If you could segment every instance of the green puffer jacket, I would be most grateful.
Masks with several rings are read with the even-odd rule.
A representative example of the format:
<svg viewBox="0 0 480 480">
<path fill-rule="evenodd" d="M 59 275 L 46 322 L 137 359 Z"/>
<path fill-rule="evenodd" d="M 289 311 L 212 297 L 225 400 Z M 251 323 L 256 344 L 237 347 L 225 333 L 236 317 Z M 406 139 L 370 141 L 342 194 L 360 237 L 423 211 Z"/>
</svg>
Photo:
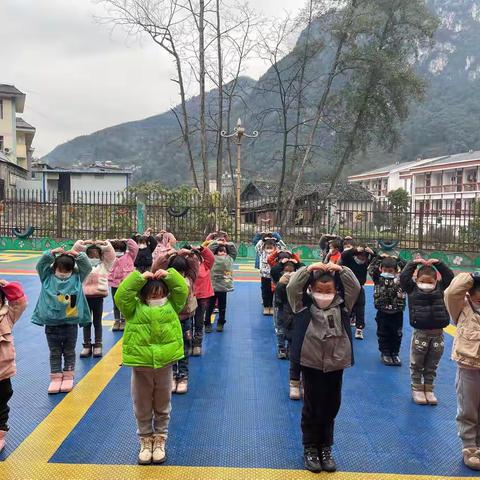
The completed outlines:
<svg viewBox="0 0 480 480">
<path fill-rule="evenodd" d="M 151 307 L 143 303 L 138 299 L 137 294 L 147 282 L 137 270 L 125 278 L 118 288 L 115 297 L 116 304 L 126 320 L 126 326 L 123 338 L 123 350 L 122 354 L 123 364 L 127 366 L 140 367 L 162 368 L 183 358 L 184 354 L 183 336 L 178 314 L 183 308 L 188 296 L 188 287 L 183 276 L 171 267 L 163 280 L 169 289 L 168 303 L 159 307 Z"/>
<path fill-rule="evenodd" d="M 215 261 L 211 271 L 211 275 L 212 285 L 215 292 L 228 292 L 233 291 L 233 259 L 229 255 L 223 256 L 215 255 Z"/>
</svg>

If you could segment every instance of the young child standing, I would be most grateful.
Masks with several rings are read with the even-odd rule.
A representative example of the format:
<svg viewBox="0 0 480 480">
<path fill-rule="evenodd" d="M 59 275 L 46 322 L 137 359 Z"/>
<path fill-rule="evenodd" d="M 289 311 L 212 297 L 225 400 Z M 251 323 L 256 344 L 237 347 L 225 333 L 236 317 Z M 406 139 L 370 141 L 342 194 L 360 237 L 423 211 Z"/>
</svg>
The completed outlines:
<svg viewBox="0 0 480 480">
<path fill-rule="evenodd" d="M 445 292 L 445 302 L 449 313 L 457 329 L 453 345 L 452 358 L 457 364 L 456 390 L 457 394 L 457 424 L 458 434 L 462 442 L 462 448 L 463 460 L 466 466 L 474 470 L 480 470 L 480 272 L 472 273 L 461 273 L 453 279 L 450 285 Z"/>
<path fill-rule="evenodd" d="M 301 424 L 303 437 L 305 468 L 313 472 L 335 472 L 336 466 L 332 453 L 335 419 L 340 409 L 343 371 L 354 364 L 349 315 L 361 290 L 359 283 L 352 271 L 346 267 L 331 263 L 317 263 L 300 269 L 291 277 L 287 289 L 289 302 L 295 315 L 291 357 L 301 365 L 304 389 L 304 401 Z"/>
<path fill-rule="evenodd" d="M 400 285 L 400 278 L 399 269 L 402 263 L 399 259 L 386 256 L 377 256 L 371 263 L 369 269 L 369 273 L 374 283 L 374 304 L 377 311 L 376 318 L 378 343 L 382 361 L 385 366 L 401 366 L 401 360 L 399 355 L 403 333 L 403 314 L 406 304 L 406 296 Z"/>
<path fill-rule="evenodd" d="M 45 331 L 50 353 L 50 384 L 48 388 L 48 394 L 64 393 L 69 392 L 73 389 L 75 364 L 76 357 L 75 350 L 78 333 L 78 325 L 85 327 L 91 323 L 90 310 L 83 289 L 82 283 L 86 280 L 92 269 L 89 259 L 85 253 L 78 253 L 74 250 L 67 252 L 62 247 L 45 252 L 37 264 L 37 270 L 42 285 L 41 290 L 32 318 L 32 323 L 45 327 Z"/>
<path fill-rule="evenodd" d="M 436 259 L 426 260 L 419 258 L 408 263 L 400 275 L 400 285 L 408 296 L 410 323 L 414 329 L 412 336 L 410 359 L 410 364 L 412 388 L 412 398 L 415 403 L 422 405 L 437 405 L 438 401 L 434 393 L 434 381 L 437 369 L 444 350 L 444 338 L 443 329 L 449 325 L 450 319 L 444 303 L 444 292 L 454 278 L 453 272 L 442 262 Z M 414 282 L 413 277 L 416 272 L 416 278 Z"/>
<path fill-rule="evenodd" d="M 75 244 L 73 248 L 76 252 L 85 252 L 93 269 L 85 281 L 83 287 L 93 320 L 94 334 L 94 342 L 92 347 L 92 326 L 91 324 L 83 328 L 83 348 L 80 354 L 80 358 L 86 358 L 92 356 L 97 358 L 102 356 L 102 341 L 103 331 L 102 326 L 104 298 L 108 297 L 108 277 L 112 268 L 116 257 L 115 252 L 110 242 L 106 241 L 92 241 L 94 240 L 83 241 L 79 240 Z"/>
<path fill-rule="evenodd" d="M 0 280 L 0 452 L 4 449 L 8 430 L 8 422 L 10 409 L 8 403 L 13 394 L 11 379 L 16 373 L 15 352 L 12 330 L 14 325 L 19 319 L 27 306 L 27 300 L 22 287 L 19 283 Z"/>
<path fill-rule="evenodd" d="M 218 302 L 219 315 L 217 323 L 217 332 L 223 332 L 226 321 L 227 293 L 233 291 L 233 263 L 237 253 L 235 245 L 230 242 L 212 242 L 209 247 L 212 251 L 214 255 L 214 264 L 211 273 L 212 282 L 214 294 L 210 299 L 205 318 L 205 329 L 206 333 L 212 333 L 212 325 L 210 320 L 214 310 L 216 302 Z"/>
<path fill-rule="evenodd" d="M 115 295 L 119 285 L 135 268 L 134 265 L 139 249 L 138 244 L 132 239 L 126 240 L 112 240 L 111 244 L 115 250 L 116 258 L 109 275 L 109 285 L 111 290 L 114 308 L 114 323 L 111 331 L 123 331 L 125 327 L 125 321 L 115 303 Z"/>
<path fill-rule="evenodd" d="M 163 256 L 168 252 L 175 248 L 177 241 L 173 234 L 165 230 L 161 230 L 156 237 L 157 245 L 152 255 L 153 261 L 155 261 L 159 256 Z"/>
<path fill-rule="evenodd" d="M 134 265 L 137 270 L 141 273 L 143 273 L 150 270 L 153 262 L 153 253 L 157 247 L 157 243 L 156 239 L 152 236 L 152 229 L 148 228 L 143 235 L 135 235 L 133 238 L 138 245 L 139 250 L 135 259 Z"/>
<path fill-rule="evenodd" d="M 132 367 L 131 391 L 137 425 L 137 433 L 140 439 L 139 464 L 164 463 L 166 459 L 166 445 L 171 408 L 171 392 L 172 364 L 181 359 L 184 353 L 181 327 L 178 316 L 184 305 L 188 295 L 187 285 L 183 277 L 172 268 L 167 271 L 159 270 L 154 274 L 146 271 L 143 275 L 136 271 L 130 274 L 120 285 L 116 293 L 115 300 L 126 321 L 122 353 L 123 365 Z"/>
</svg>

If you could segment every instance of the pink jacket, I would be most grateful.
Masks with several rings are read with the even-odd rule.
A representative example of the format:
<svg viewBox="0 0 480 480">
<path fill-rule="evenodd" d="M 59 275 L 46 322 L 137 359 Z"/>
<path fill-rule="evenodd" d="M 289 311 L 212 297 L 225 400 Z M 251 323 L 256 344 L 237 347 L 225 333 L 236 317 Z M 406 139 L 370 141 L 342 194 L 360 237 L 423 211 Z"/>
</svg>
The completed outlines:
<svg viewBox="0 0 480 480">
<path fill-rule="evenodd" d="M 137 255 L 139 248 L 137 243 L 134 240 L 130 239 L 127 242 L 127 251 L 122 257 L 116 258 L 114 262 L 108 278 L 108 282 L 110 287 L 118 287 L 121 282 L 135 269 L 134 264 L 135 259 Z"/>
<path fill-rule="evenodd" d="M 27 300 L 22 287 L 18 282 L 11 282 L 2 288 L 9 305 L 5 304 L 0 308 L 0 381 L 10 378 L 16 374 L 15 351 L 13 340 L 12 330 L 13 326 L 23 313 L 27 306 Z"/>
<path fill-rule="evenodd" d="M 115 251 L 110 242 L 107 241 L 107 245 L 101 247 L 103 254 L 102 256 L 103 260 L 100 264 L 92 268 L 91 272 L 83 283 L 83 288 L 84 292 L 87 297 L 108 297 L 108 282 L 109 276 L 116 258 Z M 73 249 L 78 252 L 83 252 L 87 249 L 79 240 L 74 245 Z"/>
<path fill-rule="evenodd" d="M 200 264 L 199 271 L 197 278 L 194 284 L 194 289 L 195 295 L 197 299 L 204 299 L 212 297 L 214 295 L 214 291 L 212 285 L 211 278 L 210 274 L 215 260 L 215 257 L 213 253 L 210 249 L 205 247 L 202 251 L 201 254 L 203 258 L 203 262 Z"/>
<path fill-rule="evenodd" d="M 177 241 L 173 234 L 166 232 L 167 233 L 160 234 L 156 237 L 158 241 L 157 246 L 152 254 L 152 257 L 154 261 L 160 256 L 164 254 L 170 250 L 174 248 Z"/>
</svg>

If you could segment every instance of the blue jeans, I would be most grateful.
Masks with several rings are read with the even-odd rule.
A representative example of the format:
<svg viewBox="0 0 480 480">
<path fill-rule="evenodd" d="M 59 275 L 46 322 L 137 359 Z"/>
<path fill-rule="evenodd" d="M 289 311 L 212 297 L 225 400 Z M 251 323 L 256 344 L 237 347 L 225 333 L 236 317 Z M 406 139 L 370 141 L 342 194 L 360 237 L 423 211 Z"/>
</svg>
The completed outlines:
<svg viewBox="0 0 480 480">
<path fill-rule="evenodd" d="M 62 373 L 62 356 L 64 362 L 63 371 L 74 371 L 75 367 L 75 350 L 78 333 L 78 325 L 62 324 L 63 325 L 49 326 L 50 325 L 45 326 L 45 331 L 50 353 L 50 365 L 51 373 Z"/>
<path fill-rule="evenodd" d="M 184 358 L 180 360 L 175 364 L 173 366 L 173 375 L 175 379 L 179 380 L 184 379 L 188 379 L 189 373 L 189 357 L 192 345 L 192 317 L 188 318 L 188 319 L 181 321 L 182 330 L 183 334 L 184 348 Z"/>
</svg>

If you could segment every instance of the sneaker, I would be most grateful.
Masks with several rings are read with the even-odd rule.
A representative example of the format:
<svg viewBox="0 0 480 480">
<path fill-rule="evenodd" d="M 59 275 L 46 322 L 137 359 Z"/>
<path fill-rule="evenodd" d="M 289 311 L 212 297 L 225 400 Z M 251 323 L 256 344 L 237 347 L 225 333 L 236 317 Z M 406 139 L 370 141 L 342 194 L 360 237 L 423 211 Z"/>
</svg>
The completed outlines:
<svg viewBox="0 0 480 480">
<path fill-rule="evenodd" d="M 113 325 L 112 327 L 112 331 L 119 331 L 120 329 L 120 322 L 119 320 L 115 320 Z"/>
<path fill-rule="evenodd" d="M 427 405 L 427 401 L 425 393 L 423 390 L 418 390 L 414 389 L 412 389 L 412 398 L 414 402 L 415 403 L 419 405 Z"/>
<path fill-rule="evenodd" d="M 393 366 L 394 364 L 393 360 L 391 356 L 386 354 L 382 354 L 381 356 L 381 360 L 384 365 L 389 366 Z"/>
<path fill-rule="evenodd" d="M 74 371 L 64 371 L 60 389 L 61 394 L 62 393 L 67 393 L 73 390 L 74 384 Z"/>
<path fill-rule="evenodd" d="M 212 326 L 211 324 L 207 324 L 206 326 L 205 324 L 205 333 L 212 333 L 213 329 L 212 330 Z"/>
<path fill-rule="evenodd" d="M 152 457 L 153 441 L 152 437 L 140 437 L 140 450 L 138 456 L 138 464 L 143 465 L 147 465 L 152 463 Z"/>
<path fill-rule="evenodd" d="M 320 448 L 320 459 L 322 470 L 326 472 L 335 472 L 337 468 L 336 465 L 335 461 L 332 454 L 332 448 L 330 447 L 324 447 Z"/>
<path fill-rule="evenodd" d="M 277 353 L 277 358 L 282 360 L 287 359 L 287 352 L 285 348 L 278 348 Z"/>
<path fill-rule="evenodd" d="M 355 317 L 351 317 L 350 320 L 350 325 L 354 327 L 356 326 L 356 321 Z"/>
<path fill-rule="evenodd" d="M 124 331 L 125 327 L 125 321 L 120 321 L 119 326 L 119 331 Z"/>
<path fill-rule="evenodd" d="M 50 383 L 48 389 L 48 394 L 56 394 L 60 393 L 61 386 L 63 377 L 63 373 L 54 373 L 50 374 Z"/>
<path fill-rule="evenodd" d="M 402 362 L 399 356 L 397 355 L 392 355 L 393 366 L 398 366 L 398 367 L 402 366 Z"/>
<path fill-rule="evenodd" d="M 263 314 L 264 316 L 268 316 L 269 314 L 269 309 L 268 307 L 264 307 L 263 310 Z"/>
<path fill-rule="evenodd" d="M 306 445 L 304 448 L 304 464 L 306 469 L 310 471 L 315 473 L 319 473 L 322 471 L 322 467 L 319 456 L 319 452 L 316 446 Z"/>
<path fill-rule="evenodd" d="M 182 378 L 178 380 L 177 385 L 176 393 L 179 394 L 186 394 L 188 391 L 188 379 L 186 378 Z"/>
<path fill-rule="evenodd" d="M 166 450 L 165 452 L 166 439 L 165 435 L 154 435 L 153 439 L 152 454 L 152 460 L 154 464 L 163 464 L 166 460 Z"/>
<path fill-rule="evenodd" d="M 201 356 L 202 354 L 202 347 L 198 346 L 194 346 L 196 347 L 193 347 L 192 356 Z"/>
<path fill-rule="evenodd" d="M 289 385 L 289 397 L 290 399 L 295 401 L 300 400 L 300 381 L 290 380 Z"/>
<path fill-rule="evenodd" d="M 269 316 L 273 316 L 274 314 L 274 309 L 273 307 L 269 307 L 268 310 L 268 314 Z"/>
<path fill-rule="evenodd" d="M 224 331 L 224 324 L 217 323 L 216 331 L 221 333 L 222 332 Z"/>
<path fill-rule="evenodd" d="M 363 330 L 357 328 L 355 332 L 355 339 L 361 340 L 365 339 L 364 338 Z"/>
<path fill-rule="evenodd" d="M 93 357 L 96 358 L 102 357 L 103 353 L 102 348 L 102 344 L 95 344 L 93 347 Z"/>
<path fill-rule="evenodd" d="M 92 348 L 91 344 L 85 344 L 84 343 L 83 348 L 80 353 L 80 358 L 87 358 L 91 356 L 92 354 Z"/>
<path fill-rule="evenodd" d="M 215 307 L 213 311 L 213 314 L 218 314 L 219 312 L 219 311 L 218 307 Z"/>
<path fill-rule="evenodd" d="M 425 388 L 425 396 L 428 404 L 434 406 L 438 405 L 438 400 L 433 391 L 434 390 L 427 390 L 427 388 Z"/>
<path fill-rule="evenodd" d="M 469 468 L 473 470 L 480 470 L 480 449 L 476 447 L 471 447 L 469 448 L 464 448 L 462 451 L 464 464 Z"/>
<path fill-rule="evenodd" d="M 6 436 L 7 432 L 3 430 L 0 430 L 0 452 L 5 448 L 6 440 Z"/>
<path fill-rule="evenodd" d="M 171 391 L 172 393 L 176 393 L 177 392 L 177 388 L 178 382 L 176 378 L 172 377 L 172 387 Z"/>
</svg>

